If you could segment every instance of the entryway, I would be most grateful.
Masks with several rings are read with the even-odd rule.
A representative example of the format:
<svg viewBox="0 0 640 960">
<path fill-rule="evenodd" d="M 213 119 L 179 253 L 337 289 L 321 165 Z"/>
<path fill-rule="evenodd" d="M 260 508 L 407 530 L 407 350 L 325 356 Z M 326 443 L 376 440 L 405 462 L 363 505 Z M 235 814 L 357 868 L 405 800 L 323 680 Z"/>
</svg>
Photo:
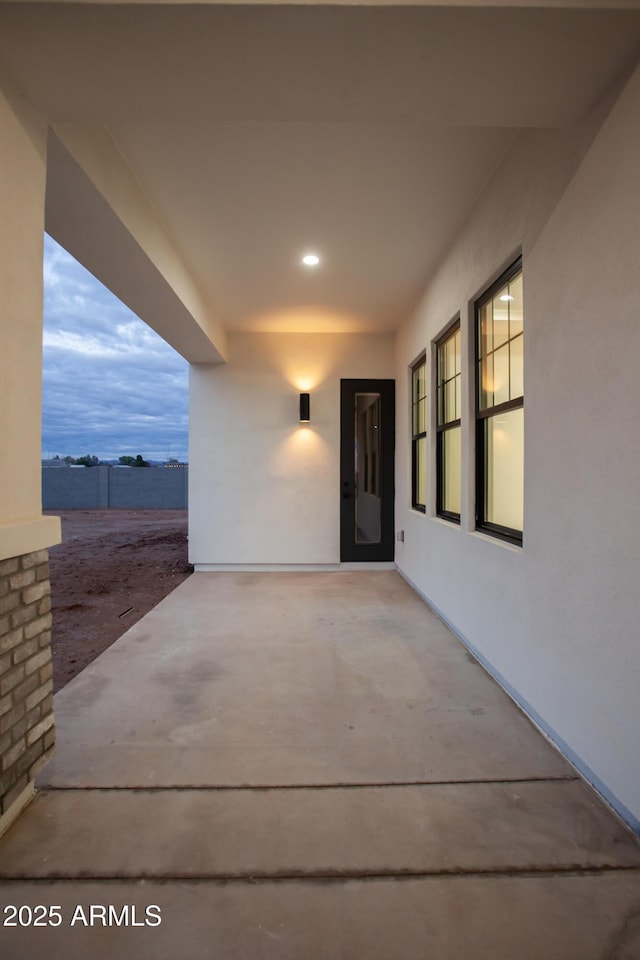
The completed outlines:
<svg viewBox="0 0 640 960">
<path fill-rule="evenodd" d="M 395 431 L 395 381 L 387 379 L 342 379 L 341 385 L 341 562 L 367 562 L 394 561 L 394 463 Z"/>
</svg>

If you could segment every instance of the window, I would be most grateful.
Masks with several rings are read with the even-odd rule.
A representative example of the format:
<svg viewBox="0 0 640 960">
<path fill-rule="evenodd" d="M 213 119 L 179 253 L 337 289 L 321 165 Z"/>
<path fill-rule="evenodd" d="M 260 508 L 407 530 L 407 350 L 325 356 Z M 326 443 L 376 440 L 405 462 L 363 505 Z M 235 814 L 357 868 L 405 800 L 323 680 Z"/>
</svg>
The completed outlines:
<svg viewBox="0 0 640 960">
<path fill-rule="evenodd" d="M 356 426 L 357 447 L 360 457 L 361 465 L 364 475 L 361 479 L 363 492 L 378 497 L 380 496 L 379 443 L 380 409 L 380 394 L 356 394 L 356 408 L 359 420 Z"/>
<path fill-rule="evenodd" d="M 424 356 L 412 366 L 412 507 L 423 512 L 426 510 L 427 443 L 426 432 L 426 357 Z"/>
<path fill-rule="evenodd" d="M 477 463 L 476 472 L 476 516 L 477 528 L 514 543 L 522 544 L 523 525 L 524 447 L 523 370 L 523 302 L 522 263 L 520 257 L 483 295 L 476 303 L 476 345 L 477 367 L 476 416 L 477 431 L 476 438 Z"/>
<path fill-rule="evenodd" d="M 455 522 L 460 522 L 461 500 L 461 345 L 460 324 L 459 319 L 436 344 L 437 363 L 437 474 L 436 492 L 437 514 Z"/>
</svg>

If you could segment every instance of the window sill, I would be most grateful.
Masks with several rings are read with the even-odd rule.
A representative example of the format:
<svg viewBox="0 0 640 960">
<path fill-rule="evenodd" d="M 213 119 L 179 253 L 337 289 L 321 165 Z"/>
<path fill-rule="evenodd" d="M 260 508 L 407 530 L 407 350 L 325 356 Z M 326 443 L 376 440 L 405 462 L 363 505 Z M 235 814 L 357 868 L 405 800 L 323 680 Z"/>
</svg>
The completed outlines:
<svg viewBox="0 0 640 960">
<path fill-rule="evenodd" d="M 524 549 L 524 545 L 518 545 L 491 535 L 479 530 L 472 530 L 468 533 L 474 537 L 485 542 L 492 544 L 502 549 L 504 549 L 517 555 L 522 555 Z"/>
<path fill-rule="evenodd" d="M 458 521 L 450 520 L 437 514 L 433 514 L 429 519 L 434 522 L 449 529 L 461 531 L 461 523 Z"/>
</svg>

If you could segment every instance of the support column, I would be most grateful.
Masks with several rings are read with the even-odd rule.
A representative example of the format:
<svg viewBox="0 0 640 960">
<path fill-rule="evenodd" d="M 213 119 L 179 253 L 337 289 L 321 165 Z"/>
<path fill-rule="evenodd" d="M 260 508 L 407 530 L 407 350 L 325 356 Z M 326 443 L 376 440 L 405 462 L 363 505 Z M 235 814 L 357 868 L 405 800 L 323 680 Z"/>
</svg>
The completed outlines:
<svg viewBox="0 0 640 960">
<path fill-rule="evenodd" d="M 61 539 L 59 519 L 41 516 L 42 273 L 47 125 L 28 105 L 5 87 L 0 89 L 0 326 L 1 333 L 0 376 L 2 399 L 0 406 L 0 833 L 32 796 L 34 776 L 53 748 L 50 591 L 47 548 Z"/>
</svg>

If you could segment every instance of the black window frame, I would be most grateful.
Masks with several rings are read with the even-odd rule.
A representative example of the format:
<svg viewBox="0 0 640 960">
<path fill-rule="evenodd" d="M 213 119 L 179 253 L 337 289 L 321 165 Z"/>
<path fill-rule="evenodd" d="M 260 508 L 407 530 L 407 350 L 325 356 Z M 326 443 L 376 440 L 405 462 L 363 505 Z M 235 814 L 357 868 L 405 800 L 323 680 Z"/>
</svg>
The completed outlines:
<svg viewBox="0 0 640 960">
<path fill-rule="evenodd" d="M 461 416 L 455 420 L 441 423 L 441 407 L 440 388 L 446 384 L 447 380 L 440 381 L 440 349 L 458 332 L 462 333 L 459 314 L 450 324 L 442 335 L 435 343 L 435 364 L 436 368 L 435 381 L 436 386 L 435 399 L 437 413 L 436 418 L 436 512 L 437 516 L 459 525 L 461 521 L 461 514 L 443 508 L 444 473 L 444 447 L 445 433 L 454 428 L 461 428 Z M 462 382 L 462 360 L 460 370 L 454 376 L 459 376 Z"/>
<path fill-rule="evenodd" d="M 412 509 L 426 514 L 426 489 L 425 493 L 425 504 L 420 503 L 417 498 L 418 484 L 418 451 L 419 441 L 423 439 L 426 446 L 427 440 L 427 398 L 428 394 L 427 383 L 427 365 L 426 350 L 421 355 L 411 366 L 411 473 L 412 477 L 411 490 L 411 503 Z M 414 429 L 416 420 L 415 415 L 415 409 L 420 400 L 424 400 L 425 406 L 424 431 L 416 433 Z M 424 366 L 424 395 L 420 397 L 415 397 L 415 373 Z"/>
<path fill-rule="evenodd" d="M 481 410 L 480 398 L 481 394 L 480 365 L 480 310 L 499 290 L 524 270 L 521 254 L 476 300 L 474 305 L 475 375 L 476 456 L 476 483 L 475 524 L 477 530 L 518 546 L 523 545 L 523 531 L 487 521 L 484 515 L 485 508 L 486 444 L 486 422 L 493 417 L 517 409 L 524 408 L 524 395 Z"/>
</svg>

